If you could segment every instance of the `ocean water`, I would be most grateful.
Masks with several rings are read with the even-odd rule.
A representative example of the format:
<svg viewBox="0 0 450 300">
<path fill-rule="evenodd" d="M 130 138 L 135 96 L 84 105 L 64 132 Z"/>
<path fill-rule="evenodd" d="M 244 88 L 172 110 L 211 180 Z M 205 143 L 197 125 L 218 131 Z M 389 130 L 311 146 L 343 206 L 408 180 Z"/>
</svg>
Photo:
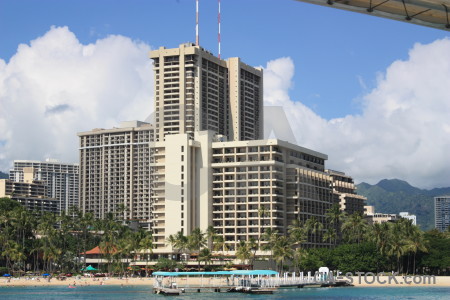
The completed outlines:
<svg viewBox="0 0 450 300">
<path fill-rule="evenodd" d="M 230 293 L 213 293 L 185 294 L 179 297 L 170 297 L 170 299 L 233 299 L 240 298 L 263 299 L 369 299 L 373 300 L 390 299 L 406 299 L 410 300 L 419 299 L 450 299 L 450 287 L 403 287 L 399 288 L 387 287 L 379 287 L 375 288 L 367 287 L 344 287 L 340 288 L 309 288 L 299 289 L 295 288 L 278 290 L 272 295 L 253 295 Z M 77 299 L 125 299 L 129 300 L 140 299 L 164 299 L 165 296 L 152 294 L 152 290 L 151 286 L 91 286 L 79 287 L 72 289 L 65 286 L 55 286 L 51 287 L 0 287 L 0 299 Z"/>
</svg>

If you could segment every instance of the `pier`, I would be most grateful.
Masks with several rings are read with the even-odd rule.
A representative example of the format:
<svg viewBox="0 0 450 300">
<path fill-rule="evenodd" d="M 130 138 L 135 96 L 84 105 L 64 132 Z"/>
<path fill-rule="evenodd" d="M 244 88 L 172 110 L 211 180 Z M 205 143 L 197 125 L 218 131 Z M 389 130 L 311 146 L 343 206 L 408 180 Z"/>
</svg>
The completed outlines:
<svg viewBox="0 0 450 300">
<path fill-rule="evenodd" d="M 183 293 L 226 292 L 230 292 L 260 294 L 271 294 L 279 288 L 329 287 L 346 286 L 350 285 L 345 281 L 336 281 L 332 272 L 316 272 L 312 274 L 309 272 L 305 274 L 303 272 L 297 273 L 284 273 L 281 277 L 278 272 L 267 270 L 238 270 L 236 271 L 200 272 L 156 272 L 152 274 L 155 276 L 154 287 L 154 293 L 168 295 L 179 295 Z"/>
<path fill-rule="evenodd" d="M 270 294 L 278 288 L 274 285 L 273 276 L 278 276 L 278 272 L 267 270 L 238 270 L 236 271 L 200 272 L 154 272 L 155 279 L 153 289 L 155 294 L 173 295 L 185 293 L 223 292 L 249 293 L 256 294 Z"/>
</svg>

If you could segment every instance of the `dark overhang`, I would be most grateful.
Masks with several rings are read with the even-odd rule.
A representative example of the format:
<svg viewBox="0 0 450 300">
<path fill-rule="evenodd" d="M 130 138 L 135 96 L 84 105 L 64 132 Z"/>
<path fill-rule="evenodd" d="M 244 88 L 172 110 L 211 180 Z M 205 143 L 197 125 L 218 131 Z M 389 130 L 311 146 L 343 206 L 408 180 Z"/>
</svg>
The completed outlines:
<svg viewBox="0 0 450 300">
<path fill-rule="evenodd" d="M 450 13 L 450 0 L 296 0 L 298 1 L 337 8 L 386 18 L 403 21 L 444 30 L 450 31 L 450 25 L 449 21 Z"/>
</svg>

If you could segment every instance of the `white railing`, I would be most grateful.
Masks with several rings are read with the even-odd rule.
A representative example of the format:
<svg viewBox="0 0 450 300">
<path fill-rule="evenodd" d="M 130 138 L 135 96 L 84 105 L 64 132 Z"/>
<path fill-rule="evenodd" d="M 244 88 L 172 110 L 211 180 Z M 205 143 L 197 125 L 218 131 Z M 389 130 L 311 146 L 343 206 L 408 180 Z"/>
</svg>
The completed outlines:
<svg viewBox="0 0 450 300">
<path fill-rule="evenodd" d="M 328 283 L 334 281 L 334 277 L 332 276 L 332 272 L 328 273 L 323 273 L 315 272 L 313 275 L 310 271 L 306 274 L 302 273 L 304 272 L 296 273 L 295 272 L 291 273 L 285 272 L 282 276 L 278 276 L 270 279 L 272 285 L 277 286 L 285 286 L 306 285 L 319 284 Z"/>
</svg>

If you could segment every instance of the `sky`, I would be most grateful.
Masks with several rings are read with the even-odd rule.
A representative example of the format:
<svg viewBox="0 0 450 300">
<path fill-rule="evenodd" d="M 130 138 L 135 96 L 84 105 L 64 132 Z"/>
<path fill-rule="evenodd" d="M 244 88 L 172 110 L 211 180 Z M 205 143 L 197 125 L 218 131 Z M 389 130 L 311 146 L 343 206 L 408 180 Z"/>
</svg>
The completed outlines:
<svg viewBox="0 0 450 300">
<path fill-rule="evenodd" d="M 353 176 L 357 182 L 375 183 L 384 178 L 399 178 L 421 188 L 450 186 L 450 117 L 450 47 L 449 32 L 290 0 L 221 0 L 222 58 L 239 56 L 246 64 L 264 67 L 264 86 L 265 106 L 283 106 L 294 137 L 291 142 L 328 154 L 327 167 L 345 172 Z M 14 159 L 42 160 L 49 156 L 67 162 L 77 162 L 78 132 L 99 128 L 110 128 L 125 120 L 145 120 L 153 109 L 153 76 L 148 51 L 163 46 L 169 48 L 176 47 L 181 43 L 195 41 L 195 0 L 64 0 L 0 0 L 0 170 L 8 171 Z M 217 55 L 217 0 L 200 0 L 200 45 Z M 277 122 L 267 113 L 267 124 Z"/>
</svg>

